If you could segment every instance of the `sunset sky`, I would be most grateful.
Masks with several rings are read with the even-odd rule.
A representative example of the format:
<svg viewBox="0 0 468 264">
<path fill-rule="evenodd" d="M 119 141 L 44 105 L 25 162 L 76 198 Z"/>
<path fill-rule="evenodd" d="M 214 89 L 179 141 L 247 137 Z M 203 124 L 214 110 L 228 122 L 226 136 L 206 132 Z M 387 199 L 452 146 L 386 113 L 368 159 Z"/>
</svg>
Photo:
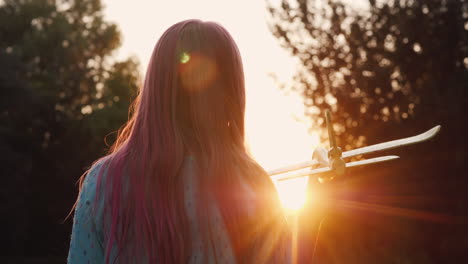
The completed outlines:
<svg viewBox="0 0 468 264">
<path fill-rule="evenodd" d="M 247 91 L 246 131 L 248 144 L 253 155 L 264 168 L 270 169 L 309 159 L 315 146 L 319 144 L 317 135 L 308 133 L 306 121 L 303 114 L 303 107 L 301 99 L 298 95 L 292 93 L 288 95 L 283 91 L 279 90 L 278 86 L 269 74 L 274 73 L 281 82 L 289 83 L 295 69 L 295 60 L 286 53 L 280 46 L 278 41 L 270 32 L 266 22 L 267 12 L 264 1 L 240 0 L 235 1 L 221 0 L 204 0 L 192 1 L 174 0 L 170 1 L 154 0 L 135 0 L 131 2 L 122 0 L 103 0 L 107 20 L 117 23 L 123 35 L 123 44 L 116 55 L 121 59 L 131 56 L 135 56 L 141 61 L 142 74 L 145 70 L 150 56 L 155 43 L 165 30 L 176 22 L 191 18 L 213 21 L 220 23 L 231 33 L 238 45 L 243 59 Z M 283 188 L 290 188 L 297 189 L 297 184 L 304 186 L 304 179 L 299 179 L 295 183 L 284 184 Z"/>
</svg>

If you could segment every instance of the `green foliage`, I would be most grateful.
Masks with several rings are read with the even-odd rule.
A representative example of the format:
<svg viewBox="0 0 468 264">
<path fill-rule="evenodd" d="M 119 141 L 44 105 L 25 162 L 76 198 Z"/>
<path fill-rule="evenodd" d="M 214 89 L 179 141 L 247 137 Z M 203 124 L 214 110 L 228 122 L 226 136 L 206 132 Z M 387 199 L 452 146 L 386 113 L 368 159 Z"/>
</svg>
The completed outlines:
<svg viewBox="0 0 468 264">
<path fill-rule="evenodd" d="M 74 183 L 92 161 L 106 152 L 104 137 L 119 128 L 128 118 L 128 108 L 136 93 L 139 79 L 137 62 L 134 58 L 116 63 L 112 58 L 112 53 L 120 44 L 120 33 L 116 25 L 104 20 L 100 0 L 5 0 L 0 5 L 0 123 L 1 175 L 9 175 L 0 189 L 1 203 L 11 215 L 1 220 L 0 226 L 9 230 L 1 230 L 10 242 L 1 255 L 16 254 L 54 254 L 63 255 L 68 243 L 69 223 L 57 226 L 65 218 L 76 197 L 76 187 Z"/>
</svg>

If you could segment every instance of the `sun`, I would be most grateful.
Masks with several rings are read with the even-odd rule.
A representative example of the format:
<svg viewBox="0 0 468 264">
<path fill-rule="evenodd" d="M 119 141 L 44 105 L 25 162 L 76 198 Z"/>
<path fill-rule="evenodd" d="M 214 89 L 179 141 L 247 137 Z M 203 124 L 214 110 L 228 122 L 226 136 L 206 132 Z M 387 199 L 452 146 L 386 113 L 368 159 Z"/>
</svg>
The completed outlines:
<svg viewBox="0 0 468 264">
<path fill-rule="evenodd" d="M 307 197 L 307 183 L 308 177 L 301 177 L 303 178 L 298 178 L 285 181 L 274 181 L 279 195 L 280 200 L 284 209 L 288 212 L 297 212 L 304 207 Z"/>
<path fill-rule="evenodd" d="M 267 171 L 304 161 L 310 159 L 315 148 L 320 145 L 320 138 L 318 132 L 308 133 L 301 123 L 285 120 L 281 120 L 281 114 L 279 113 L 275 116 L 277 123 L 286 124 L 285 126 L 279 126 L 273 123 L 272 127 L 260 127 L 256 130 L 255 141 L 251 141 L 250 148 L 257 160 Z M 283 207 L 287 213 L 292 213 L 300 211 L 304 207 L 307 197 L 307 187 L 308 177 L 299 178 L 283 181 L 276 181 L 277 176 L 273 176 L 272 180 L 276 187 L 281 202 Z"/>
<path fill-rule="evenodd" d="M 300 162 L 311 159 L 314 149 L 320 145 L 320 138 L 318 132 L 309 133 L 302 123 L 281 119 L 281 113 L 274 113 L 276 124 L 273 121 L 271 127 L 266 126 L 254 131 L 255 141 L 251 140 L 250 149 L 257 161 L 268 171 Z M 288 212 L 296 212 L 303 208 L 306 202 L 308 177 L 302 177 L 278 182 L 275 178 L 282 175 L 278 175 L 271 178 L 276 187 L 281 202 L 284 209 Z"/>
</svg>

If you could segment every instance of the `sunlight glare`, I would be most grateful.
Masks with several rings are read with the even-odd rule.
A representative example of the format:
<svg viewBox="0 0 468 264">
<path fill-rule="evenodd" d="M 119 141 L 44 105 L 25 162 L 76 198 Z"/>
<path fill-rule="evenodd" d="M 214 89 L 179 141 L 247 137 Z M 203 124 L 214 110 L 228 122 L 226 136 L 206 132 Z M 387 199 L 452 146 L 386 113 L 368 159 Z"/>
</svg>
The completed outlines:
<svg viewBox="0 0 468 264">
<path fill-rule="evenodd" d="M 281 202 L 285 210 L 295 212 L 299 211 L 304 205 L 306 201 L 307 195 L 307 183 L 308 177 L 303 177 L 301 178 L 293 179 L 279 182 L 275 182 L 276 187 L 278 191 Z"/>
</svg>

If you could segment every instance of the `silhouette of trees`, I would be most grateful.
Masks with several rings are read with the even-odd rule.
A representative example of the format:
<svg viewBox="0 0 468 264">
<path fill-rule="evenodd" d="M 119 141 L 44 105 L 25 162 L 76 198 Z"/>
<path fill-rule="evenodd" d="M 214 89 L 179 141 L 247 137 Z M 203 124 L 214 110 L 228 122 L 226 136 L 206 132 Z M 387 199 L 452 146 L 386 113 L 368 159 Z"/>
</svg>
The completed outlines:
<svg viewBox="0 0 468 264">
<path fill-rule="evenodd" d="M 467 178 L 464 173 L 467 169 L 466 110 L 468 99 L 466 88 L 468 74 L 468 3 L 463 0 L 393 0 L 387 1 L 284 0 L 268 1 L 269 23 L 272 32 L 287 51 L 299 61 L 293 85 L 287 88 L 302 94 L 306 111 L 314 127 L 325 126 L 323 111 L 331 108 L 338 137 L 338 144 L 346 149 L 417 134 L 437 124 L 442 124 L 442 132 L 435 140 L 403 150 L 396 150 L 391 152 L 403 158 L 394 163 L 351 170 L 347 177 L 334 183 L 332 192 L 341 199 L 332 201 L 333 209 L 324 224 L 318 248 L 318 263 L 461 263 L 467 260 L 468 235 L 465 223 L 468 215 Z"/>
<path fill-rule="evenodd" d="M 461 97 L 466 81 L 466 71 L 468 66 L 467 25 L 468 8 L 466 1 L 440 1 L 436 0 L 420 1 L 366 1 L 354 2 L 311 0 L 283 0 L 280 5 L 269 4 L 268 9 L 271 15 L 269 23 L 272 31 L 279 40 L 282 46 L 300 61 L 292 88 L 303 95 L 307 113 L 314 122 L 314 126 L 324 125 L 322 110 L 331 109 L 337 126 L 338 134 L 342 135 L 341 142 L 349 147 L 363 144 L 364 136 L 372 133 L 381 134 L 389 127 L 423 119 L 440 119 L 437 109 L 449 107 L 446 111 L 452 114 L 459 113 L 466 99 Z"/>
<path fill-rule="evenodd" d="M 93 160 L 104 153 L 106 146 L 103 140 L 106 135 L 116 130 L 127 120 L 129 104 L 136 93 L 139 78 L 137 61 L 131 58 L 117 63 L 111 57 L 112 53 L 120 44 L 120 33 L 116 25 L 104 20 L 100 0 L 5 0 L 0 3 L 0 141 L 1 158 L 0 174 L 4 176 L 0 194 L 2 213 L 0 224 L 6 243 L 2 248 L 1 255 L 65 255 L 69 240 L 71 221 L 61 224 L 71 208 L 77 193 L 75 182 Z"/>
</svg>

